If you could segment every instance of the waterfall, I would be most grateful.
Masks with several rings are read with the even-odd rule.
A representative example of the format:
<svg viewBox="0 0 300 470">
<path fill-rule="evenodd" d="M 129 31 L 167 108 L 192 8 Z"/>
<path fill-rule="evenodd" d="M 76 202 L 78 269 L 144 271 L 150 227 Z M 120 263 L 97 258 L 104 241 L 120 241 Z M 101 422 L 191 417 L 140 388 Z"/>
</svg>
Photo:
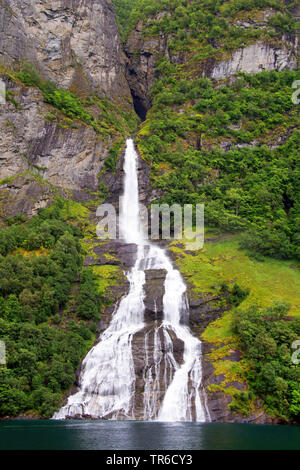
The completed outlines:
<svg viewBox="0 0 300 470">
<path fill-rule="evenodd" d="M 188 304 L 186 294 L 186 287 L 178 270 L 174 269 L 164 250 L 145 241 L 139 222 L 139 208 L 137 166 L 137 156 L 132 139 L 127 139 L 124 166 L 124 187 L 120 215 L 120 230 L 125 242 L 137 244 L 137 255 L 135 265 L 126 275 L 130 285 L 129 292 L 116 307 L 109 326 L 101 335 L 98 342 L 86 356 L 83 361 L 79 381 L 79 391 L 68 398 L 67 404 L 54 414 L 53 419 L 63 419 L 67 417 L 84 417 L 118 419 L 135 419 L 135 409 L 136 379 L 132 343 L 134 335 L 145 327 L 144 318 L 144 297 L 145 269 L 163 269 L 167 272 L 164 285 L 165 291 L 163 302 L 164 317 L 161 322 L 155 321 L 153 332 L 154 337 L 152 358 L 150 362 L 149 343 L 149 331 L 144 336 L 145 360 L 143 375 L 144 384 L 143 403 L 143 420 L 157 419 L 164 421 L 204 421 L 210 418 L 204 393 L 201 389 L 202 376 L 201 357 L 201 342 L 192 335 L 188 327 L 181 324 L 181 318 L 186 318 L 188 311 Z M 174 356 L 172 338 L 172 334 L 184 343 L 183 363 L 179 365 Z M 159 400 L 159 396 L 164 391 L 163 400 Z"/>
</svg>

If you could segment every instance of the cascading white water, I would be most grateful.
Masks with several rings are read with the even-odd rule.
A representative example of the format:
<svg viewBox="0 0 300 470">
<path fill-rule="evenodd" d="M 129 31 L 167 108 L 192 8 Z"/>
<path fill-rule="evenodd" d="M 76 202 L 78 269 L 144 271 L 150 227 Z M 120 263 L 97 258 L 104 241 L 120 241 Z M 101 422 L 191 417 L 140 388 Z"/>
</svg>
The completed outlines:
<svg viewBox="0 0 300 470">
<path fill-rule="evenodd" d="M 129 293 L 122 300 L 115 310 L 110 324 L 106 331 L 101 335 L 99 343 L 88 353 L 83 362 L 79 383 L 79 391 L 69 397 L 66 405 L 53 415 L 53 419 L 63 419 L 67 417 L 88 416 L 95 418 L 126 419 L 134 419 L 135 377 L 134 359 L 132 352 L 132 342 L 134 335 L 144 327 L 144 297 L 145 269 L 165 269 L 167 273 L 164 286 L 165 292 L 163 300 L 164 318 L 162 322 L 154 326 L 153 367 L 149 367 L 148 338 L 149 333 L 145 333 L 144 402 L 144 411 L 143 416 L 144 420 L 156 419 L 166 421 L 204 421 L 210 418 L 205 402 L 205 396 L 199 392 L 202 378 L 201 355 L 201 342 L 191 334 L 189 328 L 180 323 L 181 318 L 186 315 L 188 308 L 185 285 L 178 270 L 174 269 L 164 250 L 145 241 L 139 225 L 139 213 L 137 167 L 137 156 L 132 139 L 127 139 L 124 167 L 124 191 L 120 216 L 120 229 L 126 243 L 135 243 L 137 247 L 137 258 L 134 266 L 127 275 L 130 285 Z M 183 364 L 179 365 L 175 359 L 170 332 L 176 335 L 184 344 Z M 166 391 L 161 408 L 159 400 L 161 370 L 163 375 L 164 387 Z M 163 339 L 165 353 L 162 355 L 161 338 Z"/>
<path fill-rule="evenodd" d="M 139 229 L 138 185 L 136 167 L 136 156 L 132 139 L 128 140 L 127 145 L 124 168 L 125 176 L 125 184 L 120 217 L 120 229 L 126 243 L 137 243 L 137 258 L 134 266 L 127 275 L 130 286 L 129 294 L 122 299 L 114 313 L 110 324 L 106 331 L 102 334 L 99 343 L 88 353 L 83 362 L 79 383 L 80 389 L 77 393 L 69 397 L 67 404 L 55 414 L 53 418 L 60 419 L 78 415 L 82 416 L 86 415 L 97 418 L 108 416 L 116 419 L 120 413 L 129 419 L 134 417 L 132 413 L 132 407 L 135 391 L 135 375 L 131 345 L 133 336 L 138 331 L 144 326 L 143 319 L 144 315 L 143 290 L 145 279 L 144 267 L 147 262 L 147 258 Z"/>
<path fill-rule="evenodd" d="M 165 361 L 165 367 L 169 364 L 169 370 L 173 370 L 173 377 L 171 381 L 165 378 L 165 384 L 169 383 L 162 405 L 157 414 L 156 418 L 161 421 L 205 421 L 210 419 L 209 412 L 206 403 L 205 393 L 201 389 L 202 376 L 201 355 L 201 342 L 191 334 L 190 329 L 186 326 L 181 324 L 181 318 L 187 318 L 188 310 L 188 303 L 186 293 L 186 287 L 178 270 L 174 269 L 163 249 L 151 246 L 154 258 L 157 264 L 151 269 L 165 269 L 167 273 L 164 286 L 165 290 L 163 301 L 164 319 L 160 326 L 163 331 L 165 345 L 168 345 Z M 176 361 L 174 355 L 169 331 L 173 331 L 178 339 L 183 340 L 184 346 L 183 364 L 179 366 Z M 153 418 L 153 413 L 149 418 Z"/>
</svg>

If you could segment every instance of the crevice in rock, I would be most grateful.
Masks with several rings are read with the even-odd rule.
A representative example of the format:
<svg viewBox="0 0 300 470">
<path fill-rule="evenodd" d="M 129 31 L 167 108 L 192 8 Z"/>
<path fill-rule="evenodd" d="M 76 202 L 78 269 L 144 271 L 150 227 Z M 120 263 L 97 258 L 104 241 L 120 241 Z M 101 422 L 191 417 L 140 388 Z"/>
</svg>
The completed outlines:
<svg viewBox="0 0 300 470">
<path fill-rule="evenodd" d="M 138 57 L 131 51 L 128 50 L 125 44 L 124 48 L 124 52 L 127 58 L 127 62 L 125 75 L 131 94 L 133 101 L 134 110 L 141 120 L 142 122 L 146 120 L 147 111 L 151 108 L 152 104 L 149 91 L 151 88 L 153 82 L 153 78 L 152 76 L 154 72 L 152 61 L 152 54 L 144 52 Z M 147 61 L 142 64 L 143 59 Z"/>
<path fill-rule="evenodd" d="M 145 105 L 142 99 L 131 89 L 131 93 L 132 95 L 134 108 L 137 115 L 138 115 L 142 122 L 145 121 L 147 112 L 148 110 Z"/>
</svg>

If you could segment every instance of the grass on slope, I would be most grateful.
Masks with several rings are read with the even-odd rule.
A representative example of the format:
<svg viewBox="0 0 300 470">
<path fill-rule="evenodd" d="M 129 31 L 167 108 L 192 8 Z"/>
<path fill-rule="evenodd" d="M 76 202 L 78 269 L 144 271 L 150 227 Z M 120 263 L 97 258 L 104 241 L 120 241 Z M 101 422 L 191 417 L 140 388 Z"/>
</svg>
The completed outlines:
<svg viewBox="0 0 300 470">
<path fill-rule="evenodd" d="M 256 304 L 260 307 L 266 307 L 274 301 L 285 301 L 291 304 L 291 315 L 300 315 L 300 266 L 298 262 L 274 260 L 270 258 L 260 261 L 249 257 L 245 251 L 239 249 L 240 236 L 234 236 L 217 242 L 205 243 L 203 249 L 196 253 L 185 253 L 183 249 L 173 245 L 171 249 L 179 254 L 178 263 L 182 274 L 191 278 L 197 292 L 210 292 L 223 283 L 230 284 L 237 282 L 243 288 L 250 288 L 250 295 L 239 305 L 243 308 Z"/>
<path fill-rule="evenodd" d="M 215 291 L 224 283 L 229 285 L 236 282 L 241 288 L 250 288 L 250 294 L 244 299 L 240 305 L 244 310 L 249 306 L 255 304 L 262 308 L 271 305 L 273 301 L 284 301 L 291 304 L 290 314 L 295 316 L 300 315 L 300 268 L 299 263 L 288 261 L 280 261 L 267 258 L 262 262 L 249 257 L 245 251 L 239 249 L 240 236 L 229 236 L 218 241 L 206 243 L 200 252 L 186 252 L 173 242 L 170 249 L 178 254 L 177 263 L 182 273 L 194 286 L 194 293 L 197 294 Z M 209 324 L 202 336 L 205 341 L 212 343 L 214 347 L 208 356 L 214 368 L 215 375 L 221 378 L 218 384 L 212 384 L 206 388 L 208 393 L 221 392 L 232 397 L 228 407 L 232 411 L 247 416 L 252 412 L 258 414 L 264 411 L 261 403 L 249 387 L 247 381 L 249 366 L 247 360 L 243 357 L 238 361 L 230 359 L 230 354 L 238 349 L 238 337 L 232 332 L 232 313 L 230 311 L 224 313 L 220 318 Z M 207 232 L 207 240 L 212 235 Z M 239 383 L 239 388 L 235 385 Z"/>
</svg>

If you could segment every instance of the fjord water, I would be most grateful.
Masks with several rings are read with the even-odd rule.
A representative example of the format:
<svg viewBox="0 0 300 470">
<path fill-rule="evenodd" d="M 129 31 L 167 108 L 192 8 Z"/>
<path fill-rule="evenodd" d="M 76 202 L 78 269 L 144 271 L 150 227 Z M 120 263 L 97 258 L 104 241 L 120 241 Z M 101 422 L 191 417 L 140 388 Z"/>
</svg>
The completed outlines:
<svg viewBox="0 0 300 470">
<path fill-rule="evenodd" d="M 56 413 L 53 418 L 58 419 L 82 417 L 135 420 L 135 373 L 132 343 L 134 335 L 144 327 L 144 298 L 145 270 L 150 269 L 155 270 L 162 269 L 166 271 L 163 302 L 163 321 L 154 323 L 154 349 L 151 367 L 148 352 L 148 333 L 145 334 L 144 349 L 145 347 L 143 420 L 178 421 L 206 421 L 210 419 L 204 391 L 201 387 L 202 374 L 201 359 L 201 342 L 191 334 L 188 326 L 182 324 L 182 319 L 188 317 L 188 304 L 186 294 L 186 287 L 178 270 L 174 269 L 164 250 L 146 240 L 141 226 L 139 214 L 139 199 L 137 169 L 137 156 L 132 139 L 127 139 L 124 163 L 124 193 L 122 199 L 119 226 L 124 243 L 134 243 L 137 247 L 137 254 L 134 266 L 126 275 L 130 285 L 128 295 L 123 298 L 113 314 L 110 325 L 100 338 L 99 342 L 87 355 L 83 361 L 79 383 L 80 390 L 68 398 L 67 404 Z M 175 334 L 184 344 L 183 362 L 179 365 L 174 356 L 171 336 Z M 161 393 L 161 377 L 163 377 L 163 390 L 166 391 L 162 403 L 158 400 Z"/>
<path fill-rule="evenodd" d="M 110 450 L 114 451 L 123 450 L 260 450 L 300 450 L 300 426 L 274 426 L 247 424 L 206 423 L 184 422 L 173 423 L 133 421 L 109 421 L 103 420 L 87 421 L 69 420 L 71 421 L 44 420 L 40 421 L 0 421 L 0 450 Z"/>
</svg>

